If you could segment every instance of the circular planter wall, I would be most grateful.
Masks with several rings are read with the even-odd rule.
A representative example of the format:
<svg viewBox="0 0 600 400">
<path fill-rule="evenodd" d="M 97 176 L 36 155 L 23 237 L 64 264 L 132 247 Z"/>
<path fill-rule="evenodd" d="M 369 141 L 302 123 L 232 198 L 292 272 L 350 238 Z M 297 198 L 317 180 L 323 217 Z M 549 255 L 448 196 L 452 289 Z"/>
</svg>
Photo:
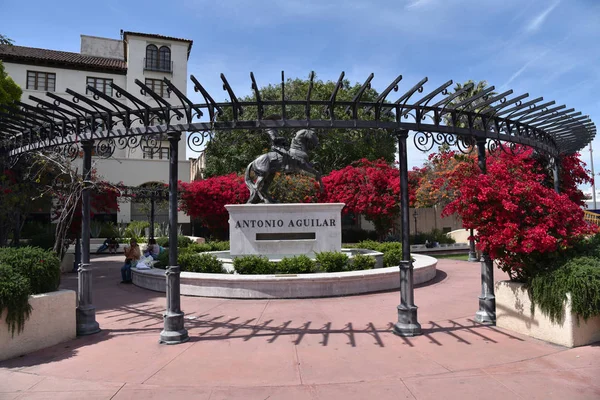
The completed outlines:
<svg viewBox="0 0 600 400">
<path fill-rule="evenodd" d="M 324 273 L 289 275 L 248 275 L 216 274 L 181 272 L 181 294 L 194 296 L 248 299 L 283 298 L 308 298 L 341 296 L 398 289 L 400 285 L 399 272 L 399 267 L 389 267 L 370 270 L 333 273 Z M 166 284 L 165 271 L 160 269 L 138 270 L 132 267 L 132 277 L 134 285 L 154 291 L 165 292 Z M 435 278 L 437 259 L 423 255 L 412 254 L 414 261 L 414 285 L 427 282 Z"/>
</svg>

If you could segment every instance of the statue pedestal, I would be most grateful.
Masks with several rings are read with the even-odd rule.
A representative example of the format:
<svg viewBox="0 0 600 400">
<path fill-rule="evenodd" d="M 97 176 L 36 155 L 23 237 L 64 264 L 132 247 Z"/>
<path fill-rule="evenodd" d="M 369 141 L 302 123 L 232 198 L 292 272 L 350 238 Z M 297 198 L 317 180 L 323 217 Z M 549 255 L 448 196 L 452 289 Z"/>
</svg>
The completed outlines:
<svg viewBox="0 0 600 400">
<path fill-rule="evenodd" d="M 225 206 L 229 213 L 230 235 L 230 255 L 235 256 L 249 255 L 280 256 L 307 255 L 318 252 L 327 251 L 341 251 L 341 212 L 344 203 L 294 203 L 292 204 L 255 204 L 229 205 Z"/>
</svg>

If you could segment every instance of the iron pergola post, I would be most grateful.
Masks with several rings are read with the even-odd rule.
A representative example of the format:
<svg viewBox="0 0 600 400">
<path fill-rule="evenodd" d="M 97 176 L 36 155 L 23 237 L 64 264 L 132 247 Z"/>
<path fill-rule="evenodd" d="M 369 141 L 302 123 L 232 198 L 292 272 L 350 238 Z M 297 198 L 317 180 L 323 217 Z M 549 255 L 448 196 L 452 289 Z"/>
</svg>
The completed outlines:
<svg viewBox="0 0 600 400">
<path fill-rule="evenodd" d="M 560 164 L 559 166 L 560 161 L 559 157 L 554 157 L 553 160 L 553 173 L 554 185 L 554 189 L 556 193 L 560 193 L 560 174 L 559 176 L 560 168 Z"/>
<path fill-rule="evenodd" d="M 496 309 L 494 287 L 493 263 L 487 250 L 483 252 L 481 259 L 481 293 L 479 297 L 479 309 L 476 313 L 475 318 L 477 322 L 488 324 L 494 324 L 496 320 Z M 477 139 L 478 162 L 481 173 L 483 175 L 487 173 L 486 162 L 486 139 Z"/>
<path fill-rule="evenodd" d="M 399 154 L 399 168 L 400 178 L 401 200 L 402 240 L 402 252 L 403 258 L 399 265 L 400 273 L 400 289 L 401 301 L 397 308 L 398 312 L 398 321 L 393 328 L 393 332 L 398 335 L 407 337 L 416 336 L 421 334 L 421 327 L 417 320 L 417 308 L 414 303 L 413 266 L 410 255 L 409 224 L 410 213 L 409 206 L 408 176 L 407 147 L 408 130 L 397 131 L 397 135 Z"/>
<path fill-rule="evenodd" d="M 150 199 L 151 203 L 150 214 L 150 235 L 149 235 L 151 239 L 154 239 L 154 232 L 155 212 L 155 193 L 153 192 L 152 191 Z"/>
<path fill-rule="evenodd" d="M 90 202 L 91 180 L 91 166 L 92 158 L 93 140 L 82 141 L 83 159 L 83 181 L 82 204 L 82 243 L 81 262 L 78 272 L 78 292 L 77 296 L 78 302 L 76 313 L 76 329 L 77 335 L 87 335 L 96 333 L 100 331 L 99 325 L 95 318 L 95 307 L 92 301 L 92 272 L 90 266 L 90 222 L 91 206 Z"/>
<path fill-rule="evenodd" d="M 171 132 L 169 136 L 170 149 L 169 168 L 169 263 L 166 272 L 166 291 L 167 309 L 164 315 L 164 328 L 160 335 L 160 343 L 169 344 L 177 344 L 185 342 L 189 340 L 188 332 L 184 327 L 184 314 L 181 310 L 180 305 L 180 268 L 177 264 L 178 254 L 178 195 L 177 191 L 178 187 L 178 147 L 181 136 L 181 132 Z"/>
</svg>

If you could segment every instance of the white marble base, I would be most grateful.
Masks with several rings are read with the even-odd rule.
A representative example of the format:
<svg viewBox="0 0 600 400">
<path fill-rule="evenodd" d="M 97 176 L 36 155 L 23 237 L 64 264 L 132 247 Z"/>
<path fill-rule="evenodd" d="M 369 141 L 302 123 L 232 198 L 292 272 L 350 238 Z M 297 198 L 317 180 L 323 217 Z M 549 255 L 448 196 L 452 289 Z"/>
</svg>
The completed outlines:
<svg viewBox="0 0 600 400">
<path fill-rule="evenodd" d="M 242 299 L 306 298 L 342 296 L 376 292 L 398 289 L 400 285 L 399 268 L 395 267 L 358 271 L 327 273 L 276 275 L 250 275 L 218 274 L 182 272 L 180 289 L 182 295 Z M 166 287 L 165 270 L 157 269 L 139 270 L 131 268 L 133 283 L 137 286 L 147 289 L 165 293 Z M 422 284 L 436 278 L 437 259 L 424 255 L 410 254 L 414 259 L 414 271 L 413 280 L 415 285 Z"/>
<path fill-rule="evenodd" d="M 230 252 L 232 256 L 251 255 L 293 255 L 308 254 L 326 251 L 341 251 L 341 212 L 344 203 L 293 203 L 295 204 L 259 204 L 225 205 L 229 213 L 230 235 Z"/>
</svg>

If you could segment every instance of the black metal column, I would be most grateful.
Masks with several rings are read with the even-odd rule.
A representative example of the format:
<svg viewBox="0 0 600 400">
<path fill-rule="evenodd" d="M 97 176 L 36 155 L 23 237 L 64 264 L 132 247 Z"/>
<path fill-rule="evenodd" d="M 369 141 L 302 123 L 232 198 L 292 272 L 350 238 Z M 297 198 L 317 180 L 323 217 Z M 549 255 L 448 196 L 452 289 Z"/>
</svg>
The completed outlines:
<svg viewBox="0 0 600 400">
<path fill-rule="evenodd" d="M 154 240 L 154 233 L 155 213 L 155 192 L 151 193 L 151 197 L 150 222 L 150 233 L 149 237 Z"/>
<path fill-rule="evenodd" d="M 408 174 L 407 151 L 407 145 L 408 131 L 399 131 L 397 134 L 399 154 L 399 164 L 401 195 L 402 242 L 402 247 L 403 259 L 400 263 L 399 267 L 400 271 L 400 287 L 401 301 L 397 308 L 398 312 L 398 321 L 393 328 L 393 332 L 400 336 L 415 336 L 421 334 L 421 327 L 417 320 L 417 308 L 414 303 L 413 267 L 410 254 L 409 227 L 410 210 L 409 205 Z"/>
<path fill-rule="evenodd" d="M 100 331 L 99 325 L 95 318 L 95 307 L 92 303 L 92 272 L 90 266 L 90 219 L 91 209 L 90 198 L 91 176 L 91 169 L 93 141 L 87 140 L 82 142 L 83 156 L 83 180 L 82 207 L 82 242 L 81 262 L 78 272 L 78 304 L 76 312 L 76 329 L 77 335 L 87 335 L 96 333 Z"/>
<path fill-rule="evenodd" d="M 494 324 L 496 321 L 496 309 L 494 289 L 493 262 L 490 257 L 488 252 L 484 251 L 481 258 L 481 293 L 479 297 L 479 309 L 476 313 L 475 318 L 476 321 L 481 323 Z M 478 159 L 478 163 L 480 168 L 481 174 L 487 174 L 486 161 L 486 139 L 477 139 Z"/>
<path fill-rule="evenodd" d="M 556 193 L 560 193 L 560 177 L 559 172 L 560 164 L 560 160 L 558 157 L 554 157 L 553 162 L 553 171 L 554 185 L 554 189 Z"/>
<path fill-rule="evenodd" d="M 164 315 L 164 328 L 160 335 L 160 343 L 169 344 L 177 344 L 185 342 L 189 340 L 188 332 L 184 327 L 184 314 L 180 308 L 180 268 L 177 264 L 178 254 L 178 198 L 177 194 L 178 184 L 178 147 L 181 136 L 180 132 L 169 133 L 170 150 L 169 169 L 169 265 L 166 271 L 166 291 L 167 309 Z"/>
</svg>

